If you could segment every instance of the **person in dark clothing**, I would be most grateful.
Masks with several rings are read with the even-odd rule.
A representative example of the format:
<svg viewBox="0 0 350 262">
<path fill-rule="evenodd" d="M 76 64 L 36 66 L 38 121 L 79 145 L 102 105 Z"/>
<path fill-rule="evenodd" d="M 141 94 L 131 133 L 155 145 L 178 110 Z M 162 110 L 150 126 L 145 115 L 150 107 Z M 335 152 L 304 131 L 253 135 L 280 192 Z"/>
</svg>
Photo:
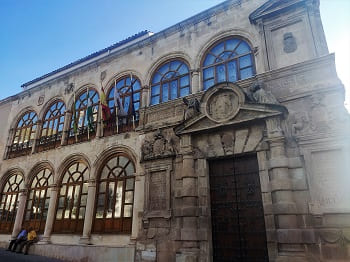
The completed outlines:
<svg viewBox="0 0 350 262">
<path fill-rule="evenodd" d="M 21 253 L 23 248 L 24 248 L 24 255 L 26 255 L 28 254 L 28 250 L 30 246 L 34 243 L 36 243 L 38 239 L 37 240 L 37 235 L 35 230 L 31 227 L 28 229 L 27 240 L 20 243 L 19 246 L 19 251 L 17 251 L 17 253 Z"/>
<path fill-rule="evenodd" d="M 23 242 L 27 240 L 27 230 L 23 228 L 22 228 L 20 232 L 17 236 L 16 239 L 11 240 L 9 246 L 7 250 L 10 251 L 14 252 L 16 251 L 17 245 L 18 245 Z"/>
</svg>

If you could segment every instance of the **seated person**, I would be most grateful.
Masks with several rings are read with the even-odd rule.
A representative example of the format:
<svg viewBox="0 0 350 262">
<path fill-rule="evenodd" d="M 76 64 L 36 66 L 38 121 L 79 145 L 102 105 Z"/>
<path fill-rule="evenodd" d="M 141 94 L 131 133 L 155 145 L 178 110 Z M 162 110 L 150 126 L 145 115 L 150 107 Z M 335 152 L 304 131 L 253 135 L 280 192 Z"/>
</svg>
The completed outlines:
<svg viewBox="0 0 350 262">
<path fill-rule="evenodd" d="M 23 242 L 19 245 L 19 251 L 16 253 L 21 253 L 23 248 L 24 247 L 25 247 L 24 252 L 25 256 L 26 255 L 28 254 L 28 250 L 31 245 L 36 242 L 37 242 L 37 235 L 35 231 L 31 226 L 28 231 L 27 240 Z"/>
<path fill-rule="evenodd" d="M 7 250 L 10 251 L 16 251 L 17 245 L 25 241 L 26 241 L 27 237 L 27 233 L 26 229 L 22 228 L 20 232 L 17 236 L 16 239 L 11 240 L 9 246 Z"/>
</svg>

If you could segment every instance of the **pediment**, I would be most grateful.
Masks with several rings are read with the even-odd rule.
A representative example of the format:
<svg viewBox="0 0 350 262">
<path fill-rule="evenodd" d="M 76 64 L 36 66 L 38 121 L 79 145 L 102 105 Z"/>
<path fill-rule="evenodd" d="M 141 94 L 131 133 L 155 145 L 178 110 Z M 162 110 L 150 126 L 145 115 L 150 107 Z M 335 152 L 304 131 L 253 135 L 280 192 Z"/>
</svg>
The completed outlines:
<svg viewBox="0 0 350 262">
<path fill-rule="evenodd" d="M 178 125 L 174 130 L 177 135 L 191 133 L 201 133 L 225 127 L 232 127 L 257 121 L 276 116 L 284 117 L 287 113 L 287 109 L 283 106 L 278 104 L 266 104 L 250 102 L 251 101 L 246 102 L 246 97 L 241 88 L 236 85 L 229 83 L 225 83 L 209 89 L 203 96 L 201 100 L 201 108 L 200 113 Z"/>
<path fill-rule="evenodd" d="M 260 18 L 265 18 L 271 16 L 289 9 L 297 5 L 301 4 L 305 2 L 305 0 L 270 0 L 261 6 L 253 12 L 250 14 L 249 18 L 252 23 L 254 23 Z"/>
</svg>

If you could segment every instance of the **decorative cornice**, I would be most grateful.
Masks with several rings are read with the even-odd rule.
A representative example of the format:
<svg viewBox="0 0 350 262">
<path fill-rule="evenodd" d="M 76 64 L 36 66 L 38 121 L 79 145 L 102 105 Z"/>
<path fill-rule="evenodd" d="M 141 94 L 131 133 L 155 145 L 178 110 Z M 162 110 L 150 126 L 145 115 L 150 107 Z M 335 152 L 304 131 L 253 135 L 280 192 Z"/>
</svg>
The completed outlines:
<svg viewBox="0 0 350 262">
<path fill-rule="evenodd" d="M 284 12 L 299 5 L 300 6 L 304 5 L 307 0 L 270 0 L 261 6 L 249 15 L 249 20 L 250 18 L 251 23 L 257 23 L 258 19 L 263 19 L 274 16 L 279 13 Z"/>
</svg>

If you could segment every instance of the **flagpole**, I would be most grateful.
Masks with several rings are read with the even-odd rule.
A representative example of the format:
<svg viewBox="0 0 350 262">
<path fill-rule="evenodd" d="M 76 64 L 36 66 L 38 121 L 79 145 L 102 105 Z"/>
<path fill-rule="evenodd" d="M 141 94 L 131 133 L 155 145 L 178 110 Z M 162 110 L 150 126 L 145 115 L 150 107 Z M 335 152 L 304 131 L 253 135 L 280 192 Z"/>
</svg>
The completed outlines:
<svg viewBox="0 0 350 262">
<path fill-rule="evenodd" d="M 103 119 L 102 104 L 101 99 L 101 95 L 100 93 L 99 105 L 100 109 L 99 107 L 100 111 L 100 126 L 102 126 L 102 135 L 103 137 L 104 126 Z M 101 81 L 101 92 L 103 88 L 102 81 L 101 79 Z M 101 133 L 101 128 L 100 131 Z"/>
<path fill-rule="evenodd" d="M 131 90 L 131 96 L 133 96 L 133 86 L 132 82 L 133 78 L 132 77 L 132 73 L 130 73 L 130 77 L 131 81 L 130 79 L 131 83 L 130 82 Z M 133 110 L 132 111 L 132 116 L 133 130 L 135 130 L 135 118 Z M 133 104 L 134 99 L 133 101 L 133 97 L 131 97 L 132 106 L 132 110 L 134 105 Z"/>
<path fill-rule="evenodd" d="M 74 116 L 73 129 L 75 137 L 75 140 L 77 144 L 77 128 L 78 130 L 76 115 L 76 92 L 74 92 L 74 102 L 73 106 L 74 110 Z"/>
<path fill-rule="evenodd" d="M 117 107 L 115 103 L 115 110 L 116 118 L 117 134 L 119 133 L 119 126 L 118 111 L 118 105 Z M 114 81 L 114 88 L 115 88 L 114 92 L 117 92 L 116 79 Z"/>
<path fill-rule="evenodd" d="M 88 141 L 90 138 L 90 133 L 89 135 L 90 131 L 89 133 L 90 126 L 89 128 L 89 122 L 90 122 L 88 118 L 89 118 L 88 114 L 89 104 L 89 89 L 87 85 L 87 106 L 86 110 L 87 124 L 88 122 L 87 126 L 88 136 Z"/>
</svg>

